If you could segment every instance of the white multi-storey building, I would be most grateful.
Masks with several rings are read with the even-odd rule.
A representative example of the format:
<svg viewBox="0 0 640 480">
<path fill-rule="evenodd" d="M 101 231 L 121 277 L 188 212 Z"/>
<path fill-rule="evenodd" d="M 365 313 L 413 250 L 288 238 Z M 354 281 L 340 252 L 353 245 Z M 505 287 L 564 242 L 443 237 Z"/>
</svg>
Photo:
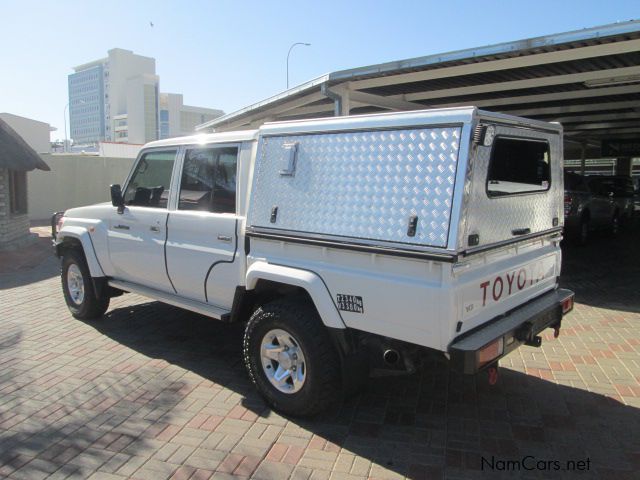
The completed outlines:
<svg viewBox="0 0 640 480">
<path fill-rule="evenodd" d="M 154 58 L 138 55 L 129 50 L 116 48 L 109 50 L 107 57 L 75 67 L 75 73 L 68 76 L 70 132 L 71 137 L 76 144 L 89 144 L 101 141 L 140 144 L 161 138 L 184 135 L 194 132 L 195 125 L 211 120 L 223 114 L 220 110 L 186 106 L 182 104 L 182 94 L 159 94 L 159 78 L 156 74 Z"/>
<path fill-rule="evenodd" d="M 163 139 L 168 138 L 189 135 L 195 133 L 195 126 L 217 118 L 225 113 L 221 110 L 183 105 L 183 94 L 160 93 L 159 102 L 159 138 Z"/>
<path fill-rule="evenodd" d="M 155 59 L 135 54 L 131 51 L 117 48 L 108 51 L 108 57 L 74 67 L 75 73 L 69 75 L 69 112 L 71 137 L 75 143 L 85 144 L 101 141 L 123 141 L 133 143 L 143 143 L 157 138 L 157 99 L 159 80 L 155 73 Z M 132 120 L 144 122 L 145 117 L 155 116 L 148 128 L 156 133 L 147 136 L 143 133 L 148 129 L 146 124 L 134 126 L 135 133 L 119 132 L 120 139 L 115 131 L 115 118 L 121 118 L 122 114 L 126 118 L 133 116 Z M 147 89 L 153 93 L 150 103 L 149 112 L 145 112 L 137 100 L 147 95 Z M 129 98 L 134 100 L 135 105 L 129 105 Z"/>
</svg>

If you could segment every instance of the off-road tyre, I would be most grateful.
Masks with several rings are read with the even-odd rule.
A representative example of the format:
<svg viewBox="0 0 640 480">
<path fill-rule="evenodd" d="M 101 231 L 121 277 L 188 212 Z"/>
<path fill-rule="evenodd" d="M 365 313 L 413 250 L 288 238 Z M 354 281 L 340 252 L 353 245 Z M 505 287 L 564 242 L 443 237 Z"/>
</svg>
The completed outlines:
<svg viewBox="0 0 640 480">
<path fill-rule="evenodd" d="M 61 279 L 64 296 L 67 305 L 73 317 L 83 320 L 95 319 L 103 316 L 109 306 L 110 298 L 106 295 L 99 298 L 96 296 L 94 287 L 88 267 L 83 254 L 76 250 L 67 250 L 63 255 L 61 266 Z M 75 264 L 81 273 L 84 292 L 82 301 L 78 302 L 74 301 L 70 293 L 68 281 L 68 272 Z"/>
<path fill-rule="evenodd" d="M 303 417 L 314 416 L 341 399 L 340 380 L 340 364 L 338 354 L 330 338 L 327 330 L 314 307 L 304 300 L 292 299 L 279 299 L 260 306 L 253 313 L 246 326 L 243 345 L 243 355 L 246 368 L 253 383 L 269 405 L 276 410 L 287 415 Z M 296 339 L 305 358 L 306 377 L 300 390 L 294 393 L 283 393 L 271 384 L 264 371 L 261 361 L 261 344 L 266 334 L 274 329 L 280 329 L 286 331 Z"/>
</svg>

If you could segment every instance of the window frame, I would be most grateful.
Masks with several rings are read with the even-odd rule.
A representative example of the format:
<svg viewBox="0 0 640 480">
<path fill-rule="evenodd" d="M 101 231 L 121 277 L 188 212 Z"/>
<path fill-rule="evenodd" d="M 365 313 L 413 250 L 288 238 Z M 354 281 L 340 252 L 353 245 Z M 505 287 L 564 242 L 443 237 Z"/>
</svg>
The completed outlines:
<svg viewBox="0 0 640 480">
<path fill-rule="evenodd" d="M 9 169 L 8 172 L 9 208 L 9 212 L 12 217 L 24 215 L 28 214 L 28 194 L 27 190 L 28 186 L 27 175 L 27 171 L 22 171 Z"/>
<path fill-rule="evenodd" d="M 141 150 L 126 179 L 121 190 L 124 198 L 130 183 L 134 175 L 137 171 L 138 165 L 147 154 L 152 153 L 167 152 L 174 151 L 174 157 L 169 186 L 170 190 L 166 207 L 156 207 L 140 205 L 126 205 L 126 208 L 141 208 L 157 210 L 163 210 L 167 211 L 171 210 L 172 203 L 172 199 L 175 193 L 175 188 L 174 188 L 176 172 L 180 160 L 181 146 L 179 145 L 170 146 L 154 147 Z"/>
<path fill-rule="evenodd" d="M 200 214 L 213 215 L 238 216 L 239 206 L 239 183 L 240 161 L 242 149 L 242 142 L 223 142 L 219 143 L 193 144 L 183 145 L 180 157 L 180 164 L 179 171 L 173 173 L 178 177 L 176 182 L 174 211 L 179 212 L 191 212 Z M 237 148 L 236 166 L 235 212 L 213 212 L 202 210 L 198 210 L 180 209 L 179 207 L 183 173 L 186 158 L 189 150 L 217 149 L 218 148 Z"/>
<path fill-rule="evenodd" d="M 544 194 L 548 193 L 551 189 L 552 185 L 552 156 L 551 145 L 548 139 L 535 137 L 519 136 L 501 134 L 497 134 L 492 142 L 490 154 L 485 174 L 485 194 L 490 199 L 496 199 L 527 195 Z M 549 157 L 549 177 L 548 184 L 546 189 L 531 190 L 520 192 L 501 194 L 492 193 L 489 189 L 489 173 L 492 163 L 498 139 L 517 140 L 528 141 L 546 144 Z"/>
</svg>

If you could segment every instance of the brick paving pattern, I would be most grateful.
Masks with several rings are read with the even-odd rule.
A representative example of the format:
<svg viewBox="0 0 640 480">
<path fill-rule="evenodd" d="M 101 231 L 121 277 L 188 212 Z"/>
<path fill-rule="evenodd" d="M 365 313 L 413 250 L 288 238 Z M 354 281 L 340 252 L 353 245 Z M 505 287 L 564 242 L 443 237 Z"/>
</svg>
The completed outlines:
<svg viewBox="0 0 640 480">
<path fill-rule="evenodd" d="M 561 337 L 553 340 L 551 331 L 545 334 L 542 349 L 523 347 L 501 362 L 499 385 L 490 387 L 484 377 L 468 378 L 450 372 L 438 357 L 412 377 L 370 380 L 363 393 L 313 421 L 284 418 L 267 408 L 252 387 L 240 359 L 241 325 L 223 325 L 209 319 L 133 295 L 116 298 L 104 319 L 84 323 L 69 316 L 60 290 L 57 262 L 51 256 L 33 268 L 28 264 L 0 276 L 0 477 L 25 480 L 75 478 L 106 479 L 282 479 L 511 478 L 636 478 L 640 469 L 640 266 L 636 231 L 614 240 L 598 237 L 587 249 L 566 248 L 563 284 L 576 290 L 578 304 L 565 320 Z M 589 460 L 589 470 L 581 473 L 554 470 L 500 471 L 500 463 L 529 455 L 536 460 Z M 482 461 L 494 461 L 495 471 Z"/>
</svg>

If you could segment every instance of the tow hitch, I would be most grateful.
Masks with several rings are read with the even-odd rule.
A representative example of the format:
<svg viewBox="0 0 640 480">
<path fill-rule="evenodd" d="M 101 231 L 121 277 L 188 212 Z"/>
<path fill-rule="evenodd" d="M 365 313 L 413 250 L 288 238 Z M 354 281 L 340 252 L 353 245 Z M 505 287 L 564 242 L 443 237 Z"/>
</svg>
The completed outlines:
<svg viewBox="0 0 640 480">
<path fill-rule="evenodd" d="M 516 339 L 522 342 L 527 346 L 540 347 L 542 343 L 542 339 L 541 336 L 533 334 L 533 324 L 529 322 L 526 322 L 517 330 L 515 335 Z"/>
<path fill-rule="evenodd" d="M 542 337 L 537 335 L 532 337 L 525 341 L 525 345 L 535 347 L 540 347 L 542 343 Z"/>
</svg>

